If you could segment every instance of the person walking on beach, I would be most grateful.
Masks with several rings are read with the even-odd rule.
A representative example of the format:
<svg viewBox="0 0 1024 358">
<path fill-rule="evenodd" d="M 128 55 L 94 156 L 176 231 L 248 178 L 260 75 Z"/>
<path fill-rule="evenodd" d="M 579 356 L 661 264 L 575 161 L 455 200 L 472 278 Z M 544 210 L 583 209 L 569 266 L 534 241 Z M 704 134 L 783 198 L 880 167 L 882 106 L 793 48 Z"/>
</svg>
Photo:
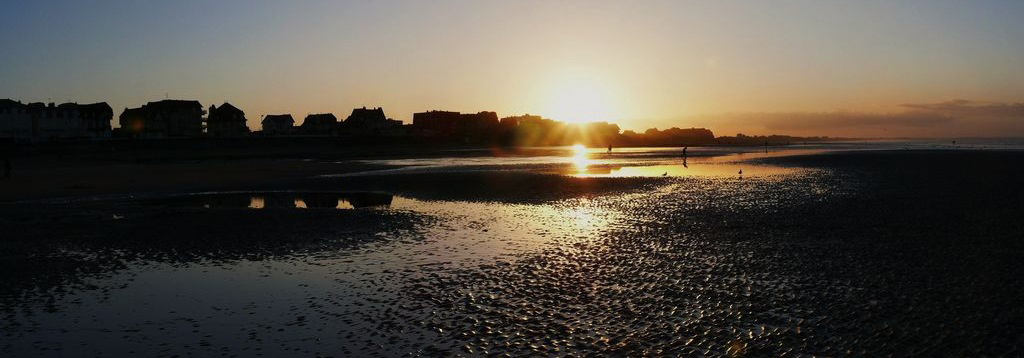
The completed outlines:
<svg viewBox="0 0 1024 358">
<path fill-rule="evenodd" d="M 608 153 L 611 153 L 613 148 L 612 145 L 609 145 L 608 148 Z"/>
<path fill-rule="evenodd" d="M 688 146 L 684 146 L 683 153 L 683 157 L 686 158 L 687 156 L 687 152 Z"/>
</svg>

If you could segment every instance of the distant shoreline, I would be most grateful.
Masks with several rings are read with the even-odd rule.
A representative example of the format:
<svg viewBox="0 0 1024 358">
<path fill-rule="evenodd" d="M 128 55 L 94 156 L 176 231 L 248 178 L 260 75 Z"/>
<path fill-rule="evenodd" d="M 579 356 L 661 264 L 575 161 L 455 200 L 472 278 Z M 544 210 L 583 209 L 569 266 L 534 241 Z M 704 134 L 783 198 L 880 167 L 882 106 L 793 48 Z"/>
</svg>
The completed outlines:
<svg viewBox="0 0 1024 358">
<path fill-rule="evenodd" d="M 313 141 L 304 140 L 267 145 L 283 140 L 237 140 L 233 139 L 102 142 L 67 145 L 33 146 L 21 153 L 11 156 L 13 165 L 12 178 L 0 179 L 0 202 L 8 202 L 40 199 L 119 195 L 138 193 L 182 192 L 287 188 L 310 183 L 327 174 L 342 174 L 395 168 L 395 166 L 367 163 L 360 160 L 450 157 L 539 156 L 564 155 L 564 147 L 486 147 L 463 145 L 376 144 L 372 145 L 339 143 L 331 137 Z M 690 149 L 691 157 L 721 155 L 731 151 L 702 151 L 698 148 L 734 148 L 741 152 L 746 148 L 760 150 L 759 146 L 697 146 Z M 772 146 L 779 150 L 788 146 Z"/>
</svg>

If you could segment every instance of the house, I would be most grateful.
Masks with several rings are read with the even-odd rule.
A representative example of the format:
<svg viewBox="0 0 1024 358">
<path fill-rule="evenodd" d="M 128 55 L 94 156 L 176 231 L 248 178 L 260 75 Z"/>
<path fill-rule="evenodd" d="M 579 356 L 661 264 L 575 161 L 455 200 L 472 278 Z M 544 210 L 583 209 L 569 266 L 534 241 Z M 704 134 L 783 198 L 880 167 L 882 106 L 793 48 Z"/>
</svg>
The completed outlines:
<svg viewBox="0 0 1024 358">
<path fill-rule="evenodd" d="M 111 124 L 113 117 L 113 110 L 108 104 L 104 102 L 82 105 L 77 105 L 79 113 L 79 117 L 83 123 L 86 136 L 92 138 L 109 138 L 111 135 Z"/>
<path fill-rule="evenodd" d="M 430 111 L 413 114 L 413 128 L 419 132 L 426 135 L 461 139 L 467 141 L 484 138 L 493 135 L 497 129 L 499 124 L 498 115 L 494 112 L 484 111 L 473 114 L 447 111 Z"/>
<path fill-rule="evenodd" d="M 206 131 L 208 135 L 219 137 L 241 136 L 249 134 L 250 130 L 247 126 L 244 112 L 231 104 L 226 102 L 219 107 L 211 105 L 208 112 L 207 124 Z"/>
<path fill-rule="evenodd" d="M 0 137 L 7 138 L 13 138 L 18 141 L 33 141 L 63 139 L 83 139 L 108 138 L 111 134 L 112 109 L 104 102 L 91 104 L 65 103 L 58 105 L 52 103 L 46 104 L 39 102 L 24 104 L 7 99 L 0 100 Z"/>
<path fill-rule="evenodd" d="M 436 134 L 451 133 L 455 131 L 461 113 L 457 112 L 432 110 L 427 112 L 414 113 L 413 118 L 413 127 L 417 130 L 429 134 Z"/>
<path fill-rule="evenodd" d="M 80 137 L 80 133 L 84 132 L 84 127 L 73 107 L 65 104 L 58 106 L 53 103 L 34 102 L 27 105 L 31 117 L 33 122 L 33 138 L 36 140 L 51 140 Z"/>
<path fill-rule="evenodd" d="M 201 136 L 203 129 L 202 125 L 205 112 L 201 104 L 194 100 L 163 100 L 154 102 L 150 102 L 138 108 L 126 108 L 119 117 L 121 127 L 129 136 L 138 138 L 145 137 L 168 137 Z"/>
<path fill-rule="evenodd" d="M 26 105 L 20 102 L 9 99 L 0 99 L 0 138 L 8 139 L 12 139 L 16 141 L 30 141 L 33 136 L 33 121 Z"/>
<path fill-rule="evenodd" d="M 281 115 L 266 115 L 261 122 L 263 135 L 280 135 L 293 133 L 295 129 L 293 117 L 289 114 L 285 114 Z"/>
<path fill-rule="evenodd" d="M 336 117 L 332 114 L 329 113 L 325 114 L 311 114 L 306 116 L 300 127 L 300 131 L 305 134 L 322 135 L 332 135 L 337 133 L 338 122 Z"/>
<path fill-rule="evenodd" d="M 371 134 L 377 135 L 382 134 L 394 134 L 402 129 L 402 122 L 397 120 L 387 118 L 380 107 L 370 109 L 363 107 L 353 109 L 351 115 L 344 120 L 341 125 L 342 132 L 350 134 L 366 135 Z"/>
</svg>

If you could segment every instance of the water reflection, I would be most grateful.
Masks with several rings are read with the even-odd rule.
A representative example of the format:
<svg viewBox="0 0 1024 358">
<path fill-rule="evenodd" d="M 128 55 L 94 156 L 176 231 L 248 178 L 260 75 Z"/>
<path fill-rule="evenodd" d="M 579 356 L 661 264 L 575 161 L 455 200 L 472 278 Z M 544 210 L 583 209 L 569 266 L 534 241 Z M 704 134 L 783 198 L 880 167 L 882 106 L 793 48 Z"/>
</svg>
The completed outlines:
<svg viewBox="0 0 1024 358">
<path fill-rule="evenodd" d="M 569 174 L 576 177 L 738 177 L 742 176 L 751 177 L 782 175 L 796 173 L 800 169 L 774 166 L 742 164 L 701 164 L 691 165 L 685 161 L 681 164 L 646 165 L 638 166 L 597 166 L 585 167 L 581 170 Z"/>
<path fill-rule="evenodd" d="M 636 160 L 620 161 L 609 158 L 593 158 L 601 154 L 592 152 L 580 145 L 574 145 L 569 159 L 570 167 L 560 173 L 577 177 L 734 177 L 741 178 L 745 175 L 749 177 L 771 176 L 795 173 L 798 169 L 748 163 L 750 159 L 762 158 L 785 155 L 796 155 L 817 153 L 821 150 L 790 150 L 771 153 L 767 151 L 763 153 L 753 152 L 745 156 L 742 152 L 728 155 L 694 158 L 692 167 L 688 154 L 688 147 L 684 147 L 681 152 L 681 158 L 663 154 L 662 160 Z"/>
<path fill-rule="evenodd" d="M 47 244 L 47 264 L 24 275 L 10 269 L 2 278 L 21 277 L 15 286 L 8 279 L 0 293 L 1 307 L 16 307 L 0 325 L 0 334 L 7 334 L 0 356 L 31 356 L 43 347 L 52 351 L 70 346 L 82 355 L 135 352 L 145 356 L 186 355 L 196 352 L 214 352 L 222 347 L 253 347 L 254 355 L 288 356 L 298 352 L 360 356 L 359 351 L 381 350 L 381 356 L 397 356 L 442 342 L 448 337 L 432 327 L 449 323 L 438 318 L 435 292 L 463 293 L 457 282 L 438 284 L 437 279 L 485 265 L 511 265 L 521 254 L 552 249 L 580 251 L 586 244 L 605 238 L 620 214 L 602 200 L 583 198 L 542 205 L 420 200 L 376 192 L 234 192 L 194 194 L 165 199 L 155 206 L 151 200 L 98 203 L 96 210 L 131 212 L 126 219 L 94 225 L 94 218 L 74 216 L 48 232 L 24 230 L 34 224 L 14 219 L 20 244 L 9 267 L 20 268 L 38 264 L 30 253 Z M 318 209 L 342 204 L 361 207 L 374 203 L 388 204 L 389 210 L 354 210 L 342 213 Z M 231 207 L 239 210 L 177 210 L 181 207 Z M 299 202 L 309 209 L 294 210 Z"/>
<path fill-rule="evenodd" d="M 352 173 L 322 175 L 321 177 L 353 177 L 404 174 L 449 173 L 463 171 L 500 171 L 505 172 L 516 170 L 549 174 L 553 173 L 577 176 L 593 176 L 591 174 L 607 174 L 613 176 L 737 176 L 738 170 L 749 166 L 746 162 L 758 159 L 783 156 L 817 154 L 830 149 L 793 147 L 765 152 L 759 151 L 748 152 L 742 148 L 699 147 L 661 148 L 618 148 L 610 153 L 602 148 L 586 148 L 582 146 L 549 148 L 526 151 L 520 155 L 490 156 L 483 157 L 461 156 L 405 159 L 367 160 L 360 163 L 394 167 L 389 169 Z M 613 169 L 628 167 L 648 167 L 660 165 L 677 165 L 683 168 L 699 169 L 689 173 L 673 170 L 641 173 L 631 168 L 622 174 L 612 174 Z M 729 165 L 728 169 L 698 168 L 718 164 Z M 793 172 L 789 169 L 776 169 L 770 174 L 781 174 Z M 760 175 L 764 170 L 753 169 Z"/>
<path fill-rule="evenodd" d="M 353 209 L 360 208 L 390 206 L 393 199 L 392 194 L 381 192 L 328 192 L 306 193 L 284 192 L 270 192 L 266 193 L 228 193 L 198 194 L 164 199 L 154 200 L 153 203 L 175 206 L 185 206 L 209 208 L 245 208 L 257 210 L 273 208 L 318 209 Z"/>
<path fill-rule="evenodd" d="M 250 203 L 248 207 L 248 208 L 253 209 L 261 209 L 265 207 L 264 197 L 260 196 L 251 196 L 250 199 Z"/>
<path fill-rule="evenodd" d="M 587 167 L 592 163 L 588 157 L 587 149 L 583 146 L 578 144 L 572 147 L 573 153 L 571 161 L 578 172 L 586 172 Z"/>
</svg>

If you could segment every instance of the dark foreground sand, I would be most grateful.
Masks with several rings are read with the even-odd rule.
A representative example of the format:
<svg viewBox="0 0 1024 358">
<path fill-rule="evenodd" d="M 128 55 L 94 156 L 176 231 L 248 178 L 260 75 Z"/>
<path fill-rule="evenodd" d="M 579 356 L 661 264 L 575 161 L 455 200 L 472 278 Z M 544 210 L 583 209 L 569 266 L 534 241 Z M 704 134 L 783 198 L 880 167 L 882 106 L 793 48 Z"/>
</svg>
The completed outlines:
<svg viewBox="0 0 1024 358">
<path fill-rule="evenodd" d="M 381 168 L 355 164 L 341 165 L 316 160 L 280 159 L 206 160 L 132 163 L 105 161 L 74 162 L 70 160 L 34 159 L 16 161 L 16 166 L 11 178 L 0 178 L 0 202 L 42 199 L 111 196 L 146 193 L 163 193 L 275 187 L 287 187 L 324 173 L 341 173 Z"/>
<path fill-rule="evenodd" d="M 87 202 L 72 204 L 0 205 L 3 260 L 0 269 L 0 351 L 9 356 L 107 353 L 113 355 L 298 355 L 302 356 L 487 355 L 638 355 L 1017 356 L 1024 354 L 1024 239 L 1023 152 L 909 151 L 837 153 L 761 160 L 817 170 L 781 179 L 673 178 L 591 180 L 547 175 L 472 173 L 370 177 L 302 182 L 304 190 L 381 190 L 420 200 L 408 210 L 260 210 L 154 206 L 139 202 Z M 165 276 L 157 283 L 179 288 L 165 292 L 145 286 L 153 272 Z M 222 289 L 211 293 L 188 289 L 208 280 Z M 153 293 L 145 299 L 161 304 L 129 303 L 133 297 Z M 105 308 L 132 312 L 121 316 L 100 314 Z M 253 287 L 269 287 L 263 295 L 243 293 Z M 274 286 L 257 280 L 279 277 Z M 468 202 L 430 201 L 448 197 Z"/>
</svg>

